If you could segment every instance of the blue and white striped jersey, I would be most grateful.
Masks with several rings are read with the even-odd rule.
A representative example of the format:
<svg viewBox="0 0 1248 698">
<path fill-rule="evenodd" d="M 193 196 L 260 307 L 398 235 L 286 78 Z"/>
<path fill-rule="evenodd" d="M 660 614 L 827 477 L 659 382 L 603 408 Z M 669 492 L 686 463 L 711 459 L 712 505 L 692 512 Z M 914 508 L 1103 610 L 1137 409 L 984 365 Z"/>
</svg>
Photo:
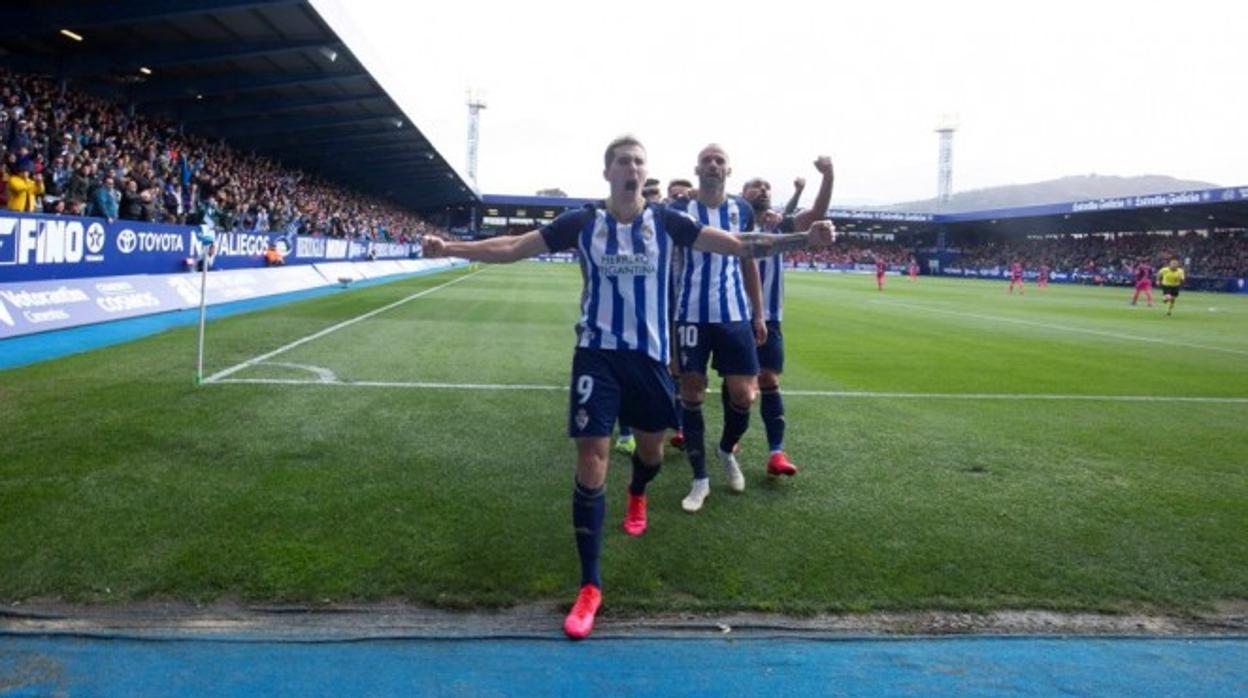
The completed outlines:
<svg viewBox="0 0 1248 698">
<path fill-rule="evenodd" d="M 750 306 L 741 275 L 741 259 L 707 252 L 688 251 L 686 255 L 681 276 L 676 321 L 687 323 L 721 323 L 751 320 Z M 752 209 L 744 199 L 730 195 L 718 208 L 709 209 L 698 201 L 681 202 L 678 206 L 702 224 L 735 233 L 750 231 L 755 227 Z"/>
<path fill-rule="evenodd" d="M 659 205 L 650 204 L 630 223 L 620 223 L 604 208 L 589 206 L 562 214 L 540 231 L 550 252 L 574 248 L 578 251 L 583 275 L 582 316 L 577 325 L 578 347 L 598 349 L 639 351 L 665 364 L 670 360 L 669 311 L 673 246 L 691 246 L 703 227 L 687 215 Z"/>
<path fill-rule="evenodd" d="M 778 322 L 782 321 L 784 288 L 783 279 L 783 254 L 756 260 L 760 275 L 764 313 L 764 320 L 768 322 Z M 795 222 L 794 216 L 790 215 L 784 217 L 775 233 L 789 233 L 794 232 Z"/>
</svg>

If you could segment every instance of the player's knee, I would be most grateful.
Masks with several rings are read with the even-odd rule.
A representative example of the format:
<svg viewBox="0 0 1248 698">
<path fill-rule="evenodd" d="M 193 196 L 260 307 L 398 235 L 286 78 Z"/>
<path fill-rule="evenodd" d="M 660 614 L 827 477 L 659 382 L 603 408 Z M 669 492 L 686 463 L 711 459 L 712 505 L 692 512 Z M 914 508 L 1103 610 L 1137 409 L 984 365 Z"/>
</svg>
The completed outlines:
<svg viewBox="0 0 1248 698">
<path fill-rule="evenodd" d="M 599 488 L 605 483 L 609 453 L 609 439 L 578 439 L 577 450 L 576 479 L 584 486 L 590 488 Z"/>
<path fill-rule="evenodd" d="M 663 445 L 665 436 L 665 432 L 654 432 L 634 432 L 636 439 L 637 453 L 641 460 L 646 464 L 661 463 L 663 456 Z"/>
<path fill-rule="evenodd" d="M 759 389 L 764 392 L 771 392 L 779 389 L 780 385 L 780 380 L 779 375 L 772 371 L 765 370 L 760 373 L 758 380 Z"/>
<path fill-rule="evenodd" d="M 729 392 L 730 400 L 733 406 L 741 410 L 748 410 L 755 400 L 757 391 L 754 382 L 731 386 Z"/>
<path fill-rule="evenodd" d="M 604 486 L 606 478 L 606 461 L 595 458 L 578 459 L 576 471 L 576 481 L 586 488 L 597 489 Z"/>
<path fill-rule="evenodd" d="M 699 382 L 688 382 L 682 381 L 680 393 L 682 401 L 686 403 L 702 403 L 705 398 L 705 386 Z"/>
</svg>

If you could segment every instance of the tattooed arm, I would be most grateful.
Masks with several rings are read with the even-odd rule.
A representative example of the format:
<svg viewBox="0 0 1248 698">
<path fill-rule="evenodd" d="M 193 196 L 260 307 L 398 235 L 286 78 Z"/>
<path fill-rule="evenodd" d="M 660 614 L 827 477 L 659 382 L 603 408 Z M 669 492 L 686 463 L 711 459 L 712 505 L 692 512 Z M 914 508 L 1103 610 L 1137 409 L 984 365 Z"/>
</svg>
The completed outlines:
<svg viewBox="0 0 1248 698">
<path fill-rule="evenodd" d="M 733 234 L 710 227 L 703 228 L 693 245 L 693 249 L 749 259 L 762 258 L 797 250 L 830 245 L 835 239 L 835 230 L 831 221 L 816 221 L 807 232 L 787 234 L 753 233 Z"/>
</svg>

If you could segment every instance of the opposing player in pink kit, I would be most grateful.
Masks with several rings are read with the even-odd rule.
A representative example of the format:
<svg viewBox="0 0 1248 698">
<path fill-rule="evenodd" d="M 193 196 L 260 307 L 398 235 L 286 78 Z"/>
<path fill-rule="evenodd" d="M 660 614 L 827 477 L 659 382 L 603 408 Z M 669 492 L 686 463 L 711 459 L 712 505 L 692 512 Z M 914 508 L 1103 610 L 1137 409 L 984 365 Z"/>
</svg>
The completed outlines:
<svg viewBox="0 0 1248 698">
<path fill-rule="evenodd" d="M 1010 265 L 1011 280 L 1009 286 L 1008 291 L 1012 296 L 1016 283 L 1019 289 L 1020 295 L 1024 295 L 1024 285 L 1022 275 L 1022 264 L 1016 261 Z"/>
<path fill-rule="evenodd" d="M 1037 280 L 1037 288 L 1043 290 L 1048 288 L 1051 269 L 1047 264 L 1042 264 L 1039 268 Z"/>
<path fill-rule="evenodd" d="M 1153 306 L 1151 290 L 1152 286 L 1153 269 L 1145 260 L 1141 260 L 1137 265 L 1135 269 L 1135 289 L 1131 305 L 1135 306 L 1141 294 L 1145 295 L 1146 303 L 1149 308 Z"/>
<path fill-rule="evenodd" d="M 912 256 L 909 262 L 908 269 L 909 281 L 912 283 L 916 281 L 919 272 L 919 268 L 916 260 Z"/>
<path fill-rule="evenodd" d="M 885 276 L 887 268 L 885 261 L 881 258 L 877 256 L 875 263 L 875 272 L 877 285 L 877 289 L 882 292 L 884 289 Z"/>
</svg>

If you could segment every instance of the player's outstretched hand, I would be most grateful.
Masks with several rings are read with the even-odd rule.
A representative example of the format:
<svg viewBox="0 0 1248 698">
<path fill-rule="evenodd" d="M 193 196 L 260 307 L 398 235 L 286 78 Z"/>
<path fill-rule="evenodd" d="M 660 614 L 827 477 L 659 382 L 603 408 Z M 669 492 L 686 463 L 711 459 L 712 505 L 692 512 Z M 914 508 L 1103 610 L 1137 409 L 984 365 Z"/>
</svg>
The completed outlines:
<svg viewBox="0 0 1248 698">
<path fill-rule="evenodd" d="M 813 223 L 808 233 L 810 242 L 809 247 L 819 247 L 831 245 L 836 240 L 835 228 L 832 222 L 828 220 L 821 220 Z"/>
<path fill-rule="evenodd" d="M 773 231 L 781 222 L 783 218 L 781 213 L 769 209 L 761 215 L 761 220 L 762 226 L 765 231 Z"/>
<path fill-rule="evenodd" d="M 446 243 L 442 238 L 435 236 L 424 236 L 421 240 L 423 258 L 436 258 L 445 256 Z"/>
<path fill-rule="evenodd" d="M 820 156 L 814 161 L 814 165 L 817 171 L 824 175 L 833 175 L 833 165 L 829 156 Z"/>
</svg>

